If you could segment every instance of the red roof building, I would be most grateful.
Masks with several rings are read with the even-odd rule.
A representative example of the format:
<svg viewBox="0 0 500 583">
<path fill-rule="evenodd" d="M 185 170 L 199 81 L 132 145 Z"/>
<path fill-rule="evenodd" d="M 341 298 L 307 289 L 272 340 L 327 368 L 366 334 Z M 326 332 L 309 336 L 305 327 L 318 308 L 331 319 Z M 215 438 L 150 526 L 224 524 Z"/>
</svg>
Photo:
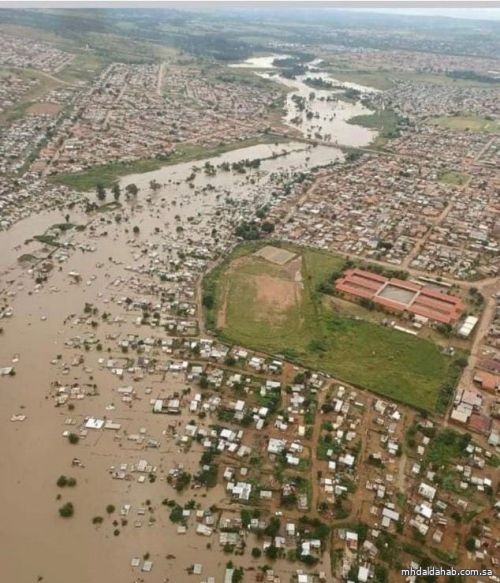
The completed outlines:
<svg viewBox="0 0 500 583">
<path fill-rule="evenodd" d="M 461 299 L 454 296 L 414 282 L 402 280 L 395 278 L 389 278 L 360 269 L 349 269 L 335 282 L 336 289 L 344 294 L 357 298 L 365 298 L 370 300 L 386 309 L 398 312 L 406 312 L 428 318 L 434 321 L 449 324 L 457 321 L 464 307 Z"/>
</svg>

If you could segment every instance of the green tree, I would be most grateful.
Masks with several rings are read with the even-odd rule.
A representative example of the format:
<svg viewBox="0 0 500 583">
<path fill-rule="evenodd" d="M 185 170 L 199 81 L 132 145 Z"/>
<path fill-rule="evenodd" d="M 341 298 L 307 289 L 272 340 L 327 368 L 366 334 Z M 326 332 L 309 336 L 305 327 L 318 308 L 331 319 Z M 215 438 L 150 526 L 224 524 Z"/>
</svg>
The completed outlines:
<svg viewBox="0 0 500 583">
<path fill-rule="evenodd" d="M 268 559 L 272 560 L 276 560 L 278 557 L 279 552 L 278 549 L 275 545 L 271 544 L 270 546 L 266 547 L 265 551 L 265 555 Z"/>
<path fill-rule="evenodd" d="M 121 195 L 121 190 L 119 184 L 120 183 L 114 183 L 111 190 L 115 201 L 118 201 Z"/>
<path fill-rule="evenodd" d="M 67 483 L 68 481 L 66 477 L 67 476 L 61 475 L 58 479 L 56 483 L 58 487 L 62 487 L 60 488 L 67 486 Z"/>
<path fill-rule="evenodd" d="M 128 184 L 125 188 L 126 192 L 132 196 L 137 196 L 139 189 L 136 184 L 132 183 L 130 184 Z"/>
<path fill-rule="evenodd" d="M 59 513 L 61 517 L 68 518 L 73 516 L 74 514 L 74 507 L 72 503 L 68 502 L 59 508 Z"/>
<path fill-rule="evenodd" d="M 77 434 L 73 433 L 69 433 L 68 435 L 68 439 L 69 443 L 73 444 L 77 444 L 78 443 L 80 438 L 79 437 Z"/>
<path fill-rule="evenodd" d="M 96 191 L 98 200 L 103 201 L 105 200 L 106 196 L 106 191 L 104 186 L 102 183 L 98 183 L 96 186 Z"/>
</svg>

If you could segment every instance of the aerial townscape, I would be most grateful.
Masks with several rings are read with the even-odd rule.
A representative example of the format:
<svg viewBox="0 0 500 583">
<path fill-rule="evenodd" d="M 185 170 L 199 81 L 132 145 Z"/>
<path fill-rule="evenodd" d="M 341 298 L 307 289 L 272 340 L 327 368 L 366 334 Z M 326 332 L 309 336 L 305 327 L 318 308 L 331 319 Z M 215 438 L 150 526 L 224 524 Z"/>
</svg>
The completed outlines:
<svg viewBox="0 0 500 583">
<path fill-rule="evenodd" d="M 223 5 L 97 7 L 90 3 L 76 7 L 0 8 L 0 490 L 0 582 L 19 583 L 500 583 L 500 14 L 463 8 L 452 14 L 321 6 Z"/>
</svg>

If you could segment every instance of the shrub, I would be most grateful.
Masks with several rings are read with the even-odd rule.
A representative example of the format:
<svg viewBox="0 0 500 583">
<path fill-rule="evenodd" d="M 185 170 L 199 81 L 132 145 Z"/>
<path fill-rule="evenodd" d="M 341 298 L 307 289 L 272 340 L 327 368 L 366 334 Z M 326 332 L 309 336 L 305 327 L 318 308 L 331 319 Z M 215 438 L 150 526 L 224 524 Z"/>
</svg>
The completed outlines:
<svg viewBox="0 0 500 583">
<path fill-rule="evenodd" d="M 59 513 L 61 517 L 68 518 L 73 516 L 74 514 L 74 507 L 72 503 L 68 502 L 59 508 Z"/>
<path fill-rule="evenodd" d="M 69 433 L 68 438 L 69 443 L 72 444 L 76 444 L 78 443 L 80 438 L 79 437 L 77 434 L 73 433 Z"/>
</svg>

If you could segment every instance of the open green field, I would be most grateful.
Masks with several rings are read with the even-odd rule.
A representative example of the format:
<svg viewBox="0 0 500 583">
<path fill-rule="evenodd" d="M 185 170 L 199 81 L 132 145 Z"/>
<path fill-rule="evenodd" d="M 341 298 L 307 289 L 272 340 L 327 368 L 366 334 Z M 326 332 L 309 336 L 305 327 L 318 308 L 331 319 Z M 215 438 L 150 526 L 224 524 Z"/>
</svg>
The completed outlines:
<svg viewBox="0 0 500 583">
<path fill-rule="evenodd" d="M 399 133 L 400 118 L 395 112 L 389 109 L 382 110 L 378 110 L 370 114 L 363 115 L 359 115 L 347 120 L 349 124 L 358 125 L 368 128 L 379 130 L 379 134 L 373 142 L 372 146 L 377 147 L 381 147 L 385 145 L 389 139 L 397 137 Z"/>
<path fill-rule="evenodd" d="M 339 311 L 334 312 L 316 288 L 334 272 L 344 268 L 344 259 L 323 251 L 285 246 L 289 250 L 298 252 L 299 259 L 291 261 L 284 266 L 276 265 L 252 254 L 259 244 L 243 244 L 222 264 L 207 276 L 204 282 L 204 303 L 209 306 L 206 312 L 208 326 L 216 329 L 222 338 L 230 342 L 272 354 L 280 354 L 293 361 L 322 370 L 343 380 L 404 403 L 434 412 L 438 404 L 438 395 L 442 386 L 455 383 L 459 370 L 450 358 L 444 355 L 434 343 L 361 319 L 355 319 Z"/>
<path fill-rule="evenodd" d="M 398 69 L 374 68 L 358 68 L 354 62 L 336 58 L 334 59 L 325 54 L 326 66 L 326 70 L 336 79 L 343 82 L 350 82 L 377 89 L 384 91 L 392 88 L 397 80 L 410 81 L 416 83 L 455 87 L 496 87 L 495 83 L 473 79 L 454 78 L 444 74 L 415 71 L 403 71 Z"/>
<path fill-rule="evenodd" d="M 439 182 L 453 186 L 462 186 L 466 184 L 470 180 L 470 176 L 466 174 L 454 171 L 447 171 L 439 174 L 438 178 Z"/>
<path fill-rule="evenodd" d="M 210 149 L 201 146 L 190 144 L 180 144 L 168 158 L 163 160 L 153 158 L 128 162 L 113 162 L 105 165 L 95 166 L 85 171 L 71 174 L 61 174 L 50 176 L 49 181 L 56 184 L 62 184 L 81 191 L 89 191 L 95 189 L 98 183 L 109 188 L 123 176 L 153 171 L 165 166 L 214 157 L 229 151 L 266 143 L 279 143 L 287 141 L 279 136 L 265 134 L 255 138 L 221 145 Z"/>
<path fill-rule="evenodd" d="M 384 91 L 392 88 L 394 84 L 389 75 L 388 72 L 375 69 L 364 69 L 346 68 L 334 66 L 331 66 L 326 68 L 333 78 L 341 82 L 355 83 L 366 87 L 370 87 Z"/>
<path fill-rule="evenodd" d="M 468 130 L 477 132 L 500 133 L 500 123 L 495 120 L 491 120 L 484 117 L 470 115 L 468 116 L 443 116 L 434 118 L 434 123 L 446 129 L 461 130 Z"/>
</svg>

